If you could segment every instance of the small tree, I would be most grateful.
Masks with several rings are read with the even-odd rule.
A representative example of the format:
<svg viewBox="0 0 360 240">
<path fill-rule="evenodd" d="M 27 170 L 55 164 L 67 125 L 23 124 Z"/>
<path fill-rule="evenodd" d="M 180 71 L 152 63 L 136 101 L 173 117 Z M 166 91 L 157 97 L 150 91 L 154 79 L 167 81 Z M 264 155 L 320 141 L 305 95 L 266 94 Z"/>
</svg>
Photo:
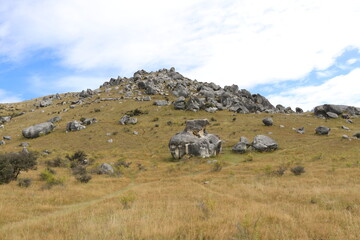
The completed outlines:
<svg viewBox="0 0 360 240">
<path fill-rule="evenodd" d="M 31 152 L 21 152 L 17 153 L 11 153 L 1 154 L 0 157 L 0 184 L 4 183 L 8 183 L 13 180 L 16 180 L 21 171 L 27 171 L 36 167 L 37 163 L 37 156 L 35 153 Z"/>
</svg>

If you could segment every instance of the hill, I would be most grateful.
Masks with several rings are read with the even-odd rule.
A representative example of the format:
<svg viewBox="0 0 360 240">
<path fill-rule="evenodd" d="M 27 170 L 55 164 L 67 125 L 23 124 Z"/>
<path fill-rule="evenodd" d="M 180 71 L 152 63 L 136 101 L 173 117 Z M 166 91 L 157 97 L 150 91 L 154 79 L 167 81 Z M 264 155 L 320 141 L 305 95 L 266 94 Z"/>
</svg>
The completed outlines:
<svg viewBox="0 0 360 240">
<path fill-rule="evenodd" d="M 32 184 L 27 188 L 21 188 L 16 181 L 0 185 L 0 239 L 360 239 L 360 189 L 359 172 L 360 140 L 351 137 L 360 130 L 359 115 L 348 116 L 353 123 L 343 118 L 320 118 L 313 113 L 295 113 L 279 106 L 275 107 L 263 97 L 238 88 L 234 86 L 222 88 L 210 83 L 200 83 L 186 78 L 172 69 L 149 73 L 140 70 L 131 78 L 117 78 L 105 83 L 97 90 L 60 94 L 13 104 L 1 104 L 0 116 L 13 116 L 0 130 L 0 136 L 12 136 L 0 148 L 1 153 L 22 151 L 21 143 L 29 143 L 27 149 L 39 155 L 37 169 L 19 173 L 19 179 L 32 178 Z M 178 161 L 172 158 L 168 146 L 171 137 L 185 128 L 185 120 L 208 119 L 207 131 L 222 138 L 222 150 L 219 155 L 208 158 L 188 156 Z M 232 149 L 242 135 L 251 140 L 259 134 L 270 136 L 278 143 L 279 148 L 271 152 L 248 151 L 244 154 L 233 153 Z M 47 121 L 56 116 L 61 117 L 53 132 L 33 139 L 24 138 L 21 133 L 24 128 Z M 93 178 L 86 184 L 76 179 L 69 159 L 80 150 L 87 155 L 86 171 Z M 69 121 L 97 118 L 96 122 L 79 131 L 65 131 Z M 46 185 L 47 169 L 55 159 L 65 164 L 58 167 L 50 167 L 60 184 Z M 137 124 L 120 125 L 119 121 L 125 114 L 132 115 L 137 113 Z M 99 165 L 107 163 L 114 167 L 115 174 L 99 174 Z M 316 135 L 314 129 L 319 126 L 331 127 L 330 135 Z M 265 126 L 261 120 L 270 116 L 275 123 L 271 126 Z M 304 167 L 305 172 L 296 176 L 291 170 L 298 166 Z M 153 101 L 166 100 L 165 106 L 156 106 Z M 305 134 L 300 134 L 293 130 L 304 126 Z M 350 139 L 342 138 L 345 133 Z"/>
</svg>

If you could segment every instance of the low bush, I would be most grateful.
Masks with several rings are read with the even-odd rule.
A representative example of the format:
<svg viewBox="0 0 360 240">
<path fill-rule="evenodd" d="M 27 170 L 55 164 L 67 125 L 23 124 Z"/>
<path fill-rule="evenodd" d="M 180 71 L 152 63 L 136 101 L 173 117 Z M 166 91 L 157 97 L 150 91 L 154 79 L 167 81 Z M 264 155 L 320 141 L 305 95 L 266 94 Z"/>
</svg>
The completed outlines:
<svg viewBox="0 0 360 240">
<path fill-rule="evenodd" d="M 22 178 L 18 179 L 18 186 L 26 188 L 30 186 L 32 182 L 32 179 L 30 178 Z"/>
<path fill-rule="evenodd" d="M 54 172 L 47 168 L 48 169 L 46 169 L 40 173 L 40 179 L 46 183 L 45 186 L 45 188 L 49 189 L 54 186 L 57 185 L 63 185 L 65 180 L 66 179 L 62 178 L 56 177 Z"/>
<path fill-rule="evenodd" d="M 56 157 L 56 158 L 49 160 L 45 161 L 45 163 L 47 167 L 66 167 L 67 165 L 66 161 L 63 159 L 59 157 Z"/>
<path fill-rule="evenodd" d="M 76 180 L 82 183 L 87 183 L 93 178 L 89 175 L 85 174 L 83 175 L 79 175 L 75 176 Z"/>
<path fill-rule="evenodd" d="M 295 166 L 297 167 L 291 168 L 291 172 L 295 175 L 298 176 L 302 174 L 303 173 L 305 173 L 305 170 L 303 166 Z"/>
<path fill-rule="evenodd" d="M 128 194 L 121 197 L 120 196 L 120 201 L 123 206 L 124 209 L 130 209 L 136 198 L 135 193 L 131 192 L 128 193 Z"/>
</svg>

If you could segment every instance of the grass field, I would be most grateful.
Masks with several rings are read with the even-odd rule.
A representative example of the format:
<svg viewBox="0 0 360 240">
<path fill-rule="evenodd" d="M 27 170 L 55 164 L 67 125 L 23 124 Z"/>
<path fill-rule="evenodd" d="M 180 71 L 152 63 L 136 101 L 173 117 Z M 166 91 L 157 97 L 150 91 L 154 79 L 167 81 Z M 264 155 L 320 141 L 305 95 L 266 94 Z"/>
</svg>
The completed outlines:
<svg viewBox="0 0 360 240">
<path fill-rule="evenodd" d="M 62 101 L 58 100 L 52 106 L 32 112 L 34 100 L 16 104 L 12 110 L 8 104 L 0 112 L 3 116 L 16 112 L 27 111 L 24 115 L 15 118 L 0 130 L 0 136 L 12 136 L 12 140 L 0 147 L 1 152 L 21 151 L 20 142 L 30 142 L 29 150 L 41 153 L 45 150 L 51 151 L 50 155 L 41 155 L 37 170 L 20 173 L 20 178 L 31 177 L 34 183 L 28 188 L 20 188 L 15 181 L 5 185 L 0 185 L 0 239 L 75 239 L 231 239 L 360 239 L 360 141 L 355 139 L 351 141 L 342 139 L 343 134 L 351 135 L 360 130 L 360 119 L 355 117 L 353 125 L 342 119 L 326 120 L 315 118 L 312 113 L 296 114 L 236 114 L 226 111 L 220 111 L 215 113 L 175 111 L 172 106 L 156 107 L 151 102 L 140 102 L 129 100 L 86 103 L 66 112 L 58 113 L 69 105 L 56 105 Z M 224 142 L 221 155 L 209 159 L 191 158 L 174 163 L 167 147 L 170 137 L 184 129 L 186 120 L 207 118 L 211 123 L 207 131 L 219 135 Z M 94 163 L 90 168 L 104 162 L 112 164 L 120 160 L 133 163 L 130 168 L 122 169 L 121 176 L 92 175 L 92 180 L 86 184 L 76 181 L 68 168 L 55 168 L 57 176 L 65 178 L 64 185 L 44 189 L 39 174 L 46 168 L 45 161 L 70 154 L 79 150 L 85 151 Z M 279 150 L 269 153 L 250 152 L 240 155 L 231 152 L 231 147 L 239 141 L 241 135 L 250 139 L 259 134 L 269 135 L 279 143 Z M 21 130 L 33 124 L 43 122 L 57 115 L 62 117 L 53 133 L 31 140 L 22 137 Z M 98 122 L 79 132 L 65 132 L 66 122 L 73 120 L 78 120 L 83 117 L 96 117 Z M 122 126 L 118 122 L 125 112 L 138 108 L 149 113 L 138 116 L 138 124 Z M 321 125 L 331 127 L 330 136 L 316 136 L 314 129 Z M 305 167 L 305 173 L 295 176 L 289 169 L 299 165 Z M 274 126 L 265 127 L 260 120 L 270 115 L 274 120 Z M 221 171 L 214 171 L 214 160 L 223 163 Z M 303 126 L 306 132 L 302 136 L 291 129 Z M 276 173 L 280 167 L 287 168 L 283 176 Z M 101 97 L 112 97 L 118 95 L 111 93 L 102 93 Z M 137 162 L 145 167 L 147 171 L 138 169 Z M 342 125 L 349 126 L 350 131 L 341 130 Z M 64 101 L 70 101 L 72 97 L 67 97 Z M 114 139 L 108 144 L 107 139 Z"/>
</svg>

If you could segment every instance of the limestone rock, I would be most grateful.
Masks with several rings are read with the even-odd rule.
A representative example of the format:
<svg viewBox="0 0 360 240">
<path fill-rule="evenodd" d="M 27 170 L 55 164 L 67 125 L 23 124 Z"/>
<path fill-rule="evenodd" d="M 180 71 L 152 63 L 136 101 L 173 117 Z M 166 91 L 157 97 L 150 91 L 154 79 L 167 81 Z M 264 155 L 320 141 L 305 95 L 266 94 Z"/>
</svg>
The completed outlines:
<svg viewBox="0 0 360 240">
<path fill-rule="evenodd" d="M 68 132 L 75 131 L 79 131 L 86 128 L 85 126 L 84 126 L 79 122 L 75 120 L 74 121 L 68 122 L 66 127 L 66 131 L 70 131 Z"/>
<path fill-rule="evenodd" d="M 263 122 L 265 126 L 272 126 L 273 124 L 273 119 L 268 117 L 269 118 L 265 118 L 261 121 Z"/>
<path fill-rule="evenodd" d="M 137 118 L 133 118 L 128 115 L 124 115 L 119 121 L 120 124 L 123 125 L 132 124 L 136 124 L 137 122 Z"/>
<path fill-rule="evenodd" d="M 254 139 L 252 145 L 252 147 L 256 150 L 261 152 L 268 151 L 273 151 L 277 149 L 278 147 L 278 145 L 276 141 L 269 137 L 264 135 L 256 135 Z"/>
<path fill-rule="evenodd" d="M 222 142 L 217 135 L 207 133 L 206 126 L 210 124 L 207 119 L 199 119 L 197 120 L 190 120 L 186 121 L 186 127 L 183 132 L 178 133 L 170 139 L 169 144 L 169 148 L 172 155 L 174 159 L 181 159 L 183 156 L 188 155 L 207 157 L 214 156 L 220 153 Z"/>
<path fill-rule="evenodd" d="M 327 127 L 323 126 L 320 126 L 315 129 L 316 134 L 321 135 L 328 135 L 331 129 Z"/>
<path fill-rule="evenodd" d="M 50 122 L 44 122 L 46 123 L 42 123 L 31 126 L 22 130 L 22 135 L 26 138 L 36 138 L 42 135 L 44 135 L 49 133 L 56 127 Z"/>
</svg>

